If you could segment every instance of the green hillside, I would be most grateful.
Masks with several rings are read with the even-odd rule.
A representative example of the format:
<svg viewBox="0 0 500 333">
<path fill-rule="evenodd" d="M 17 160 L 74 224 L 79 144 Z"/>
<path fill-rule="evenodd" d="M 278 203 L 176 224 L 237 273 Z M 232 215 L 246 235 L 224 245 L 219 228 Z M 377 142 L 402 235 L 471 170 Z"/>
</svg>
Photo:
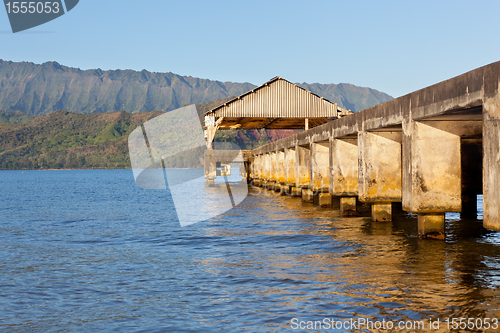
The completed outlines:
<svg viewBox="0 0 500 333">
<path fill-rule="evenodd" d="M 162 114 L 161 112 L 155 112 L 132 114 L 121 111 L 111 113 L 87 115 L 58 111 L 17 124 L 5 123 L 0 123 L 0 169 L 24 169 L 99 168 L 130 168 L 127 137 L 130 132 L 149 119 Z"/>
<path fill-rule="evenodd" d="M 148 120 L 164 114 L 164 112 L 149 112 L 132 114 L 123 111 L 99 114 L 79 114 L 62 111 L 58 111 L 46 115 L 35 117 L 18 112 L 0 112 L 0 169 L 6 170 L 33 169 L 78 169 L 101 168 L 131 168 L 128 149 L 128 135 L 136 128 Z M 217 131 L 215 142 L 228 142 L 235 143 L 243 149 L 250 149 L 295 133 L 297 131 L 283 130 L 259 130 L 247 131 Z M 170 158 L 166 167 L 177 168 L 203 168 L 203 148 L 191 152 Z M 200 115 L 226 100 L 219 100 L 196 106 Z"/>
</svg>

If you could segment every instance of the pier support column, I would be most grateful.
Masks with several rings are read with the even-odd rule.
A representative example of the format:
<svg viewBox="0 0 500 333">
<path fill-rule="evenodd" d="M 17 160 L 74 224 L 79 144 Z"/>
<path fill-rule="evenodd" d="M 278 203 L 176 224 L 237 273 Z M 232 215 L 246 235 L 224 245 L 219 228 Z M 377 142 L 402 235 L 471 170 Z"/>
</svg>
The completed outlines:
<svg viewBox="0 0 500 333">
<path fill-rule="evenodd" d="M 281 184 L 285 184 L 285 152 L 283 151 L 278 151 L 277 154 L 277 164 L 276 173 L 277 173 L 276 177 L 276 181 Z"/>
<path fill-rule="evenodd" d="M 298 187 L 291 187 L 290 191 L 290 195 L 294 197 L 301 197 L 302 195 L 302 189 Z"/>
<path fill-rule="evenodd" d="M 285 190 L 285 155 L 284 151 L 277 151 L 276 154 L 276 174 L 275 181 L 276 181 L 274 189 L 277 192 L 283 193 Z"/>
<path fill-rule="evenodd" d="M 314 199 L 314 193 L 312 190 L 305 188 L 306 189 L 302 189 L 301 193 L 302 199 L 302 201 L 306 202 L 310 202 L 312 203 Z"/>
<path fill-rule="evenodd" d="M 268 187 L 268 185 L 270 181 L 271 169 L 271 157 L 269 153 L 265 153 L 267 154 L 263 154 L 263 186 L 266 190 Z"/>
<path fill-rule="evenodd" d="M 500 94 L 499 83 L 497 79 L 485 81 L 485 101 L 483 105 L 483 226 L 488 229 L 500 231 L 500 142 Z"/>
<path fill-rule="evenodd" d="M 317 205 L 322 208 L 327 208 L 332 207 L 332 196 L 328 193 L 318 193 L 314 195 L 314 200 L 313 202 Z"/>
<path fill-rule="evenodd" d="M 378 202 L 372 204 L 371 209 L 372 220 L 375 221 L 379 222 L 392 221 L 392 204 L 393 203 L 389 202 L 384 203 Z"/>
<path fill-rule="evenodd" d="M 402 188 L 401 169 L 401 146 L 402 136 L 401 132 L 358 132 L 358 139 L 359 163 L 358 169 L 359 181 L 359 201 L 372 203 L 372 220 L 381 222 L 386 221 L 392 221 L 392 206 L 391 202 L 400 202 L 402 199 L 401 186 Z"/>
<path fill-rule="evenodd" d="M 444 219 L 444 212 L 460 212 L 461 208 L 461 136 L 447 130 L 448 124 L 442 124 L 438 122 L 420 122 L 404 119 L 403 127 L 403 210 L 419 214 L 419 235 L 423 237 L 444 234 L 444 223 L 438 222 Z"/>
<path fill-rule="evenodd" d="M 357 138 L 341 139 L 332 139 L 330 141 L 330 176 L 329 193 L 333 196 L 341 197 L 340 202 L 340 216 L 350 216 L 355 215 L 356 209 L 356 197 L 358 194 L 358 153 Z"/>
<path fill-rule="evenodd" d="M 288 148 L 284 150 L 285 162 L 285 192 L 282 192 L 282 194 L 292 195 L 292 188 L 296 186 L 297 182 L 296 175 L 296 159 L 295 161 L 296 155 L 295 148 Z"/>
<path fill-rule="evenodd" d="M 216 175 L 216 163 L 215 159 L 213 155 L 213 150 L 207 149 L 204 153 L 204 175 L 208 185 L 212 187 L 215 183 Z"/>
<path fill-rule="evenodd" d="M 263 183 L 264 171 L 264 164 L 263 155 L 259 155 L 257 156 L 256 157 L 256 169 L 257 177 L 256 186 L 257 186 L 261 187 Z"/>
<path fill-rule="evenodd" d="M 352 216 L 357 216 L 356 207 L 357 198 L 355 197 L 341 197 L 340 200 L 340 215 L 345 217 Z"/>
<path fill-rule="evenodd" d="M 310 184 L 310 154 L 309 149 L 296 145 L 296 167 L 297 183 L 297 187 L 302 188 L 309 188 Z"/>
<path fill-rule="evenodd" d="M 329 190 L 329 142 L 321 143 L 311 143 L 310 153 L 311 169 L 310 173 L 311 175 L 311 190 L 316 194 L 326 192 L 326 194 Z"/>
<path fill-rule="evenodd" d="M 254 182 L 253 182 L 255 186 L 260 186 L 260 185 L 262 181 L 262 155 L 256 155 L 254 158 L 253 167 L 255 175 L 254 178 Z"/>
<path fill-rule="evenodd" d="M 249 160 L 247 167 L 247 169 L 249 173 L 249 178 L 252 180 L 254 180 L 256 177 L 255 172 L 255 156 L 251 156 L 251 160 Z"/>
<path fill-rule="evenodd" d="M 277 176 L 277 153 L 275 152 L 271 152 L 269 153 L 270 163 L 270 171 L 269 180 L 271 184 L 271 190 L 275 190 L 274 185 L 275 187 Z"/>
</svg>

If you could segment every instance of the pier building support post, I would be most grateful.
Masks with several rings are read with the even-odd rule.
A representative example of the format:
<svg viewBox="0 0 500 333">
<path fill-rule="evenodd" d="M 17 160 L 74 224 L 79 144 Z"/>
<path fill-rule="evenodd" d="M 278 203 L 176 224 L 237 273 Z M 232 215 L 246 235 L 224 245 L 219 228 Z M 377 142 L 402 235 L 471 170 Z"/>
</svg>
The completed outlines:
<svg viewBox="0 0 500 333">
<path fill-rule="evenodd" d="M 371 211 L 372 221 L 392 221 L 392 202 L 400 202 L 402 199 L 401 189 L 402 185 L 401 174 L 401 146 L 402 136 L 401 132 L 366 132 L 362 131 L 358 133 L 358 145 L 359 157 L 358 174 L 359 178 L 358 183 L 359 201 L 372 203 Z"/>
<path fill-rule="evenodd" d="M 420 236 L 440 239 L 444 239 L 444 212 L 460 212 L 461 208 L 461 136 L 449 131 L 441 122 L 423 122 L 404 119 L 403 125 L 403 210 L 419 214 L 418 231 Z"/>
<path fill-rule="evenodd" d="M 213 155 L 213 150 L 209 149 L 207 149 L 204 153 L 204 174 L 206 181 L 209 186 L 213 186 L 215 184 L 216 174 L 216 161 Z"/>
<path fill-rule="evenodd" d="M 330 138 L 330 176 L 329 193 L 333 196 L 341 197 L 340 202 L 340 216 L 350 216 L 356 214 L 356 197 L 358 193 L 358 138 L 338 139 Z"/>
<path fill-rule="evenodd" d="M 488 229 L 500 231 L 500 136 L 500 94 L 499 83 L 496 77 L 485 79 L 485 100 L 483 106 L 483 201 L 483 226 Z"/>
<path fill-rule="evenodd" d="M 296 155 L 295 148 L 287 148 L 284 150 L 285 162 L 285 191 L 281 194 L 292 195 L 292 189 L 297 186 L 296 171 Z"/>
</svg>

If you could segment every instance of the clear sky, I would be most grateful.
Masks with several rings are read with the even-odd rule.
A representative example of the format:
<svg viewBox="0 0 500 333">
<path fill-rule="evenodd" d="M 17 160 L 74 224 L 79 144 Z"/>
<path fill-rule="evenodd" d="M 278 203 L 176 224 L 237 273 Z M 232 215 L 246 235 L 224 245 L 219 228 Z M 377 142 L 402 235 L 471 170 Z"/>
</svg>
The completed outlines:
<svg viewBox="0 0 500 333">
<path fill-rule="evenodd" d="M 334 1 L 240 1 L 96 0 L 80 0 L 79 4 L 70 12 L 55 20 L 27 31 L 12 34 L 5 9 L 0 8 L 0 60 L 40 62 L 56 61 L 64 65 L 84 69 L 128 69 L 167 72 L 220 81 L 247 82 L 259 85 L 276 76 L 281 76 L 293 82 L 322 83 L 348 83 L 373 88 L 397 97 L 458 75 L 481 66 L 500 60 L 500 1 L 421 1 L 356 1 L 352 0 Z"/>
</svg>

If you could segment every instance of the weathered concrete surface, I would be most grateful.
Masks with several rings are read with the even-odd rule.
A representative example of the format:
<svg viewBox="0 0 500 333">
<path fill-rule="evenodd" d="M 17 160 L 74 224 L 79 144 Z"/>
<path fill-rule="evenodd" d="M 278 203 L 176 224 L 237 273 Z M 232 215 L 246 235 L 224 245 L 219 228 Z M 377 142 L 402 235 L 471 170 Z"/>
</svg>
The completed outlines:
<svg viewBox="0 0 500 333">
<path fill-rule="evenodd" d="M 401 190 L 402 186 L 401 169 L 401 144 L 402 138 L 400 132 L 363 132 L 358 133 L 359 168 L 358 170 L 359 180 L 358 187 L 359 200 L 363 202 L 400 202 L 402 198 Z"/>
<path fill-rule="evenodd" d="M 296 165 L 297 183 L 297 187 L 305 186 L 309 188 L 310 180 L 310 154 L 309 149 L 303 147 L 297 146 L 295 152 L 296 150 L 296 161 L 297 161 Z"/>
<path fill-rule="evenodd" d="M 276 181 L 281 184 L 285 184 L 285 154 L 284 150 L 281 150 L 276 153 L 276 159 L 277 163 L 276 170 Z"/>
<path fill-rule="evenodd" d="M 315 192 L 328 192 L 330 183 L 329 174 L 329 142 L 321 143 L 311 143 L 310 147 L 310 151 L 311 171 L 310 169 L 311 179 L 310 188 Z"/>
<path fill-rule="evenodd" d="M 295 148 L 285 148 L 285 184 L 291 186 L 296 186 L 297 184 L 296 169 L 296 155 Z"/>
<path fill-rule="evenodd" d="M 271 155 L 272 154 L 268 153 L 263 156 L 263 179 L 267 181 L 270 181 L 271 179 Z"/>
<path fill-rule="evenodd" d="M 247 178 L 249 175 L 247 171 L 245 163 L 240 163 L 238 167 L 239 168 L 238 173 L 242 178 Z"/>
<path fill-rule="evenodd" d="M 259 165 L 258 160 L 258 156 L 254 156 L 254 160 L 250 163 L 251 177 L 253 179 L 259 179 L 259 175 L 258 166 Z"/>
<path fill-rule="evenodd" d="M 358 194 L 358 153 L 357 138 L 352 139 L 334 139 L 330 140 L 330 173 L 330 179 L 329 194 L 337 196 L 350 196 Z"/>
<path fill-rule="evenodd" d="M 302 200 L 305 202 L 313 202 L 314 198 L 314 192 L 312 190 L 308 189 L 302 189 Z"/>
<path fill-rule="evenodd" d="M 288 185 L 281 185 L 281 189 L 280 194 L 283 195 L 291 196 L 291 189 L 292 187 Z"/>
<path fill-rule="evenodd" d="M 262 180 L 263 179 L 262 160 L 262 155 L 256 155 L 258 156 L 254 156 L 254 160 L 252 164 L 252 171 L 253 173 L 252 178 L 254 179 L 258 179 Z"/>
<path fill-rule="evenodd" d="M 356 215 L 356 206 L 357 198 L 355 197 L 341 197 L 340 200 L 340 215 L 343 216 L 351 216 Z"/>
<path fill-rule="evenodd" d="M 407 128 L 403 127 L 404 132 L 403 151 L 403 170 L 405 171 L 403 179 L 403 187 L 405 194 L 403 198 L 403 209 L 410 212 L 419 213 L 430 213 L 461 212 L 461 147 L 460 136 L 446 131 L 426 123 L 412 121 Z"/>
<path fill-rule="evenodd" d="M 371 208 L 372 212 L 372 220 L 376 222 L 387 222 L 392 221 L 392 203 L 388 202 L 389 203 L 376 203 L 372 204 Z"/>
<path fill-rule="evenodd" d="M 270 164 L 270 172 L 269 179 L 274 182 L 278 181 L 277 180 L 277 153 L 275 152 L 271 152 L 270 154 L 269 152 Z"/>
<path fill-rule="evenodd" d="M 314 199 L 313 202 L 319 206 L 323 208 L 333 207 L 332 206 L 332 198 L 333 198 L 330 194 L 326 193 L 318 193 L 314 195 Z"/>
<path fill-rule="evenodd" d="M 496 81 L 496 89 L 492 95 L 494 96 L 487 96 L 483 109 L 483 114 L 484 118 L 483 125 L 483 153 L 484 157 L 483 162 L 483 227 L 490 229 L 500 231 L 500 99 L 498 87 L 498 81 Z"/>
<path fill-rule="evenodd" d="M 443 212 L 439 214 L 418 214 L 418 236 L 425 238 L 430 238 L 443 240 L 445 237 L 445 231 L 444 226 L 445 216 Z"/>
<path fill-rule="evenodd" d="M 291 187 L 291 196 L 296 197 L 301 197 L 302 195 L 302 189 L 298 187 Z"/>
</svg>

